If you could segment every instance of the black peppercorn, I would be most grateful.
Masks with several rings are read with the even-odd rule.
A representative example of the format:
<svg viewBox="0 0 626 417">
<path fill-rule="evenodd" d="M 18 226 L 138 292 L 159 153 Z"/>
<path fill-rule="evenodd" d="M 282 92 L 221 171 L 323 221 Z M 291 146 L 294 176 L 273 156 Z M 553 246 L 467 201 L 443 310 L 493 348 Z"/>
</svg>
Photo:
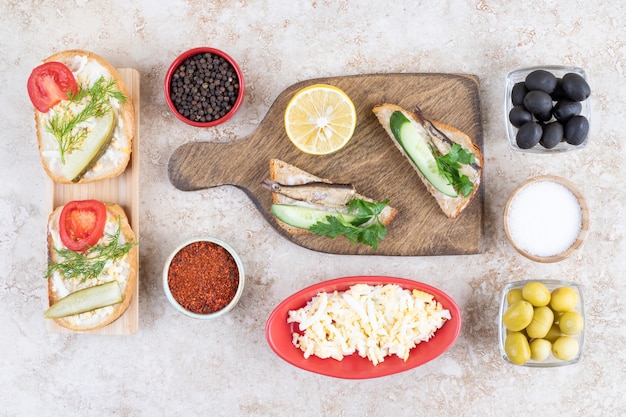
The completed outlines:
<svg viewBox="0 0 626 417">
<path fill-rule="evenodd" d="M 210 122 L 224 117 L 233 107 L 239 94 L 240 86 L 236 71 L 226 59 L 211 53 L 200 53 L 185 60 L 175 71 L 172 76 L 172 81 L 170 85 L 170 98 L 177 111 L 187 119 L 197 122 Z"/>
</svg>

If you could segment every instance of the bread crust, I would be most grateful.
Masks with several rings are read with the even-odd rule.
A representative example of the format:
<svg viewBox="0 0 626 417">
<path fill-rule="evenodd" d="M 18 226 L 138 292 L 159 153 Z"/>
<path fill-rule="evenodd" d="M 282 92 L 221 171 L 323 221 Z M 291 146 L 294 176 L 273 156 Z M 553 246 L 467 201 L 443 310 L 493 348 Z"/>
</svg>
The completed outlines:
<svg viewBox="0 0 626 417">
<path fill-rule="evenodd" d="M 117 69 L 100 56 L 94 53 L 88 51 L 77 49 L 73 49 L 56 53 L 44 59 L 43 62 L 60 62 L 66 64 L 70 62 L 77 56 L 85 57 L 95 61 L 104 68 L 115 82 L 116 89 L 122 93 L 126 98 L 126 103 L 120 103 L 119 110 L 115 110 L 118 118 L 118 124 L 121 124 L 125 135 L 128 139 L 128 146 L 129 152 L 124 156 L 116 160 L 114 169 L 109 170 L 103 175 L 92 174 L 88 176 L 84 176 L 76 183 L 88 183 L 118 176 L 125 170 L 130 160 L 130 152 L 135 133 L 135 115 L 133 102 L 128 90 Z M 43 127 L 43 116 L 45 115 L 34 108 L 34 116 L 39 149 L 40 155 L 44 169 L 47 174 L 54 182 L 66 184 L 73 183 L 71 180 L 63 177 L 50 165 L 43 155 L 43 140 L 44 136 Z"/>
<path fill-rule="evenodd" d="M 60 326 L 73 330 L 84 331 L 97 329 L 105 326 L 116 320 L 127 310 L 134 295 L 137 284 L 138 268 L 138 248 L 135 244 L 125 257 L 129 265 L 129 272 L 123 292 L 123 298 L 122 302 L 115 305 L 110 313 L 96 321 L 90 321 L 85 324 L 76 324 L 68 318 L 60 318 L 52 319 Z M 122 207 L 117 204 L 111 203 L 104 203 L 108 213 L 115 218 L 119 217 L 121 226 L 121 232 L 126 242 L 136 242 L 135 234 L 130 225 L 127 217 Z M 48 222 L 48 254 L 49 262 L 53 262 L 57 259 L 51 230 L 59 225 L 53 224 L 58 221 L 58 216 L 63 206 L 58 207 L 50 214 Z M 52 280 L 48 278 L 48 297 L 50 306 L 57 302 L 61 297 L 54 288 Z"/>
<path fill-rule="evenodd" d="M 319 177 L 278 159 L 272 159 L 270 162 L 270 179 L 281 184 L 292 185 L 298 185 L 313 182 L 319 182 L 332 183 L 330 180 Z M 379 216 L 379 221 L 386 226 L 393 220 L 398 213 L 398 210 L 390 206 L 386 206 Z M 275 218 L 278 225 L 290 234 L 298 235 L 307 234 L 313 234 L 308 230 L 293 227 Z M 293 204 L 295 200 L 275 192 L 272 192 L 272 199 L 274 204 Z M 357 193 L 353 197 L 369 201 L 375 201 L 370 198 Z"/>
<path fill-rule="evenodd" d="M 396 146 L 406 158 L 417 173 L 420 179 L 428 191 L 434 198 L 443 212 L 448 218 L 453 219 L 457 218 L 465 208 L 469 206 L 477 194 L 482 180 L 483 156 L 481 150 L 472 140 L 468 135 L 458 129 L 443 123 L 431 120 L 428 120 L 431 124 L 453 142 L 457 143 L 465 149 L 473 154 L 475 158 L 475 168 L 465 167 L 461 168 L 461 173 L 466 174 L 474 184 L 474 189 L 467 197 L 460 194 L 456 197 L 450 197 L 445 195 L 439 191 L 428 181 L 395 138 L 391 130 L 389 123 L 391 115 L 394 111 L 401 111 L 407 115 L 413 123 L 421 124 L 419 115 L 393 104 L 385 103 L 373 108 L 374 113 L 385 130 Z"/>
<path fill-rule="evenodd" d="M 282 184 L 297 185 L 312 182 L 320 181 L 327 182 L 321 178 L 313 175 L 283 161 L 273 158 L 270 162 L 270 179 Z M 279 219 L 275 217 L 275 220 L 280 227 L 292 235 L 313 234 L 310 231 L 290 226 Z M 290 198 L 272 191 L 272 198 L 273 204 L 289 204 L 294 201 Z"/>
</svg>

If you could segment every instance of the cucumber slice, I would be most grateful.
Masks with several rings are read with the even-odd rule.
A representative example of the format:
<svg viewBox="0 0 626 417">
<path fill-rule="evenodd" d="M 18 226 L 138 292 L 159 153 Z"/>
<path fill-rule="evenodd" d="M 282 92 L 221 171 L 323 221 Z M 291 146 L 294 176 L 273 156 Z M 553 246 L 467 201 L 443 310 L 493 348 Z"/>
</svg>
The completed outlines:
<svg viewBox="0 0 626 417">
<path fill-rule="evenodd" d="M 102 118 L 97 119 L 93 128 L 86 136 L 81 147 L 65 155 L 65 162 L 60 171 L 63 176 L 74 182 L 79 181 L 87 170 L 88 171 L 104 152 L 113 136 L 114 131 L 116 124 L 116 119 L 113 110 L 109 110 Z"/>
<path fill-rule="evenodd" d="M 447 178 L 439 173 L 436 160 L 429 146 L 429 134 L 421 124 L 417 123 L 412 123 L 404 113 L 400 111 L 394 111 L 390 118 L 390 127 L 396 139 L 409 157 L 428 181 L 438 190 L 444 194 L 451 197 L 455 197 L 459 194 L 450 183 Z"/>
<path fill-rule="evenodd" d="M 351 223 L 357 220 L 357 216 L 355 215 L 342 213 L 302 206 L 282 204 L 273 204 L 271 208 L 272 213 L 281 221 L 293 227 L 307 230 L 316 223 L 321 222 L 327 223 L 326 219 L 328 216 L 339 217 L 345 221 Z"/>
<path fill-rule="evenodd" d="M 54 304 L 45 312 L 44 317 L 49 318 L 60 318 L 89 311 L 119 303 L 124 299 L 121 291 L 118 281 L 113 281 L 87 288 L 72 293 L 61 299 Z"/>
</svg>

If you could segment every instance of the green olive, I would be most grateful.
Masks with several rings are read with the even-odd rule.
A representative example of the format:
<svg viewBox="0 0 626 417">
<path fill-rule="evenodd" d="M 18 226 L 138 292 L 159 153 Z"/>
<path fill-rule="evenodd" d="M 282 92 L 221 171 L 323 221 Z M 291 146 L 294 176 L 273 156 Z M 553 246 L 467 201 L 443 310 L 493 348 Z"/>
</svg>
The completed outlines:
<svg viewBox="0 0 626 417">
<path fill-rule="evenodd" d="M 526 336 L 519 332 L 512 332 L 505 338 L 505 352 L 509 360 L 513 363 L 519 365 L 523 365 L 531 358 L 531 350 Z"/>
<path fill-rule="evenodd" d="M 535 361 L 542 361 L 548 358 L 551 352 L 552 347 L 552 343 L 545 339 L 539 338 L 531 341 L 529 345 L 531 353 L 531 359 Z"/>
<path fill-rule="evenodd" d="M 520 331 L 526 328 L 531 321 L 534 313 L 532 304 L 524 300 L 520 300 L 508 307 L 503 316 L 503 323 L 507 329 L 516 332 Z"/>
<path fill-rule="evenodd" d="M 553 343 L 552 348 L 552 352 L 555 358 L 566 361 L 574 358 L 578 355 L 579 351 L 579 345 L 578 341 L 570 336 L 561 336 Z"/>
<path fill-rule="evenodd" d="M 560 318 L 564 313 L 559 311 L 553 310 L 554 316 L 554 323 L 558 323 Z"/>
<path fill-rule="evenodd" d="M 563 313 L 559 319 L 559 327 L 562 332 L 567 335 L 574 335 L 579 333 L 583 330 L 584 326 L 584 320 L 581 314 L 572 310 L 567 312 Z"/>
<path fill-rule="evenodd" d="M 522 295 L 525 300 L 529 302 L 536 307 L 547 306 L 550 302 L 551 294 L 547 287 L 542 283 L 533 281 L 525 284 L 522 290 Z"/>
<path fill-rule="evenodd" d="M 549 342 L 554 343 L 558 337 L 562 336 L 563 334 L 560 329 L 558 324 L 554 323 L 555 324 L 552 324 L 548 332 L 544 337 L 544 339 L 548 340 Z"/>
<path fill-rule="evenodd" d="M 506 299 L 508 304 L 511 305 L 518 301 L 523 299 L 522 296 L 522 289 L 520 288 L 515 288 L 510 290 L 507 294 Z"/>
<path fill-rule="evenodd" d="M 563 312 L 569 311 L 574 309 L 578 303 L 579 297 L 577 291 L 571 287 L 566 286 L 564 287 L 559 287 L 552 291 L 551 296 L 550 306 L 554 311 Z"/>
<path fill-rule="evenodd" d="M 535 307 L 534 310 L 533 317 L 530 324 L 526 328 L 526 332 L 529 338 L 533 339 L 536 338 L 544 338 L 548 333 L 554 321 L 554 315 L 551 309 L 547 306 L 540 307 Z"/>
</svg>

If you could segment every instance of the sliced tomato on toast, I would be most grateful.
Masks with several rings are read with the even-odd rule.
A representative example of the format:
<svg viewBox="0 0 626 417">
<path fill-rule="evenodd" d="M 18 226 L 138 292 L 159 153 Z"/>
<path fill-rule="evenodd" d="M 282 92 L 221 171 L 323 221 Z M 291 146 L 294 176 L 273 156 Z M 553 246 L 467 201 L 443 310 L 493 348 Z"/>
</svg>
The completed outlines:
<svg viewBox="0 0 626 417">
<path fill-rule="evenodd" d="M 96 244 L 104 234 L 104 230 L 107 217 L 107 211 L 105 205 L 101 202 L 97 200 L 77 200 L 66 203 L 62 210 L 59 219 L 59 231 L 62 242 L 67 248 L 77 252 L 81 252 Z"/>
<path fill-rule="evenodd" d="M 69 98 L 68 93 L 75 94 L 78 92 L 78 84 L 71 70 L 65 64 L 58 62 L 47 62 L 35 68 L 31 73 L 27 82 L 28 93 L 31 101 L 36 109 L 44 113 L 62 100 L 66 100 Z"/>
</svg>

